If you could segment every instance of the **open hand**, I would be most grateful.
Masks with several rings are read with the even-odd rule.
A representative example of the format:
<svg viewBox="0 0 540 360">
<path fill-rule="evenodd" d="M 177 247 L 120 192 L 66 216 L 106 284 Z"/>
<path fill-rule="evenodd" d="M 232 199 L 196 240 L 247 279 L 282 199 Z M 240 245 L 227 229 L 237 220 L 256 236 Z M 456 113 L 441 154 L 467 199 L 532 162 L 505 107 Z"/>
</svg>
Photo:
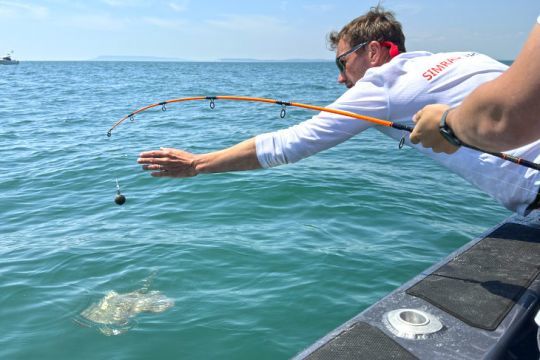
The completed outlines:
<svg viewBox="0 0 540 360">
<path fill-rule="evenodd" d="M 196 176 L 198 173 L 195 167 L 195 163 L 196 155 L 188 152 L 172 148 L 160 148 L 160 150 L 154 150 L 141 153 L 137 161 L 139 164 L 143 164 L 143 170 L 152 171 L 151 175 L 155 177 L 175 177 L 179 178 Z"/>
</svg>

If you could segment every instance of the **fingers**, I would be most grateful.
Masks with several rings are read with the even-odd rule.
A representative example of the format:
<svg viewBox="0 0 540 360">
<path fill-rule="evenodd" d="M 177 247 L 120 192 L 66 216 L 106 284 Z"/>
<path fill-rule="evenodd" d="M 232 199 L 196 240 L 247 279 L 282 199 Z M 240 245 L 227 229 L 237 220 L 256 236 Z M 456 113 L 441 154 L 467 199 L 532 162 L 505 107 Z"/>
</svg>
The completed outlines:
<svg viewBox="0 0 540 360">
<path fill-rule="evenodd" d="M 140 164 L 149 164 L 166 165 L 170 165 L 178 163 L 177 161 L 171 159 L 164 157 L 166 158 L 140 158 L 136 161 Z"/>
<path fill-rule="evenodd" d="M 409 137 L 411 143 L 414 144 L 418 144 L 420 141 L 420 137 L 417 130 L 415 128 L 411 133 Z"/>
<path fill-rule="evenodd" d="M 179 175 L 178 171 L 170 170 L 167 168 L 161 165 L 151 164 L 153 165 L 144 165 L 143 164 L 142 169 L 146 171 L 153 171 L 149 174 L 154 177 L 181 177 L 183 176 Z"/>
<path fill-rule="evenodd" d="M 153 171 L 155 170 L 164 171 L 168 171 L 162 165 L 152 164 L 150 165 L 143 165 L 142 168 L 144 170 L 149 170 Z"/>
<path fill-rule="evenodd" d="M 410 140 L 412 144 L 416 144 L 420 143 L 423 137 L 422 127 L 418 125 L 422 118 L 423 112 L 424 114 L 425 106 L 424 108 L 420 110 L 416 113 L 414 114 L 412 119 L 413 121 L 416 125 L 413 129 L 413 130 L 409 136 Z M 423 145 L 424 147 L 428 147 L 424 144 Z"/>
<path fill-rule="evenodd" d="M 153 151 L 149 151 L 143 152 L 139 154 L 139 158 L 149 158 L 158 157 L 162 157 L 167 155 L 164 151 L 160 150 L 151 150 Z"/>
<path fill-rule="evenodd" d="M 412 118 L 412 119 L 415 124 L 419 121 L 422 115 L 424 109 L 419 110 L 417 113 L 415 113 Z"/>
<path fill-rule="evenodd" d="M 175 175 L 179 174 L 186 173 L 186 174 L 192 171 L 191 167 L 187 165 L 179 165 L 181 166 L 175 165 L 170 165 L 150 164 L 146 164 L 142 166 L 142 169 L 146 171 L 157 171 L 161 173 L 167 173 L 170 175 Z"/>
<path fill-rule="evenodd" d="M 422 131 L 421 126 L 417 124 L 421 119 L 423 109 L 419 111 L 414 115 L 413 116 L 413 122 L 416 124 L 409 136 L 409 138 L 412 144 L 419 144 L 422 139 Z M 425 144 L 423 144 L 424 146 L 425 148 Z"/>
<path fill-rule="evenodd" d="M 173 161 L 186 162 L 192 158 L 193 154 L 180 150 L 171 148 L 162 148 L 159 150 L 153 150 L 140 153 L 138 161 L 141 163 L 149 163 L 149 159 L 157 159 L 165 161 Z"/>
<path fill-rule="evenodd" d="M 456 152 L 456 151 L 460 148 L 448 143 L 445 148 L 442 149 L 442 153 L 443 152 L 447 154 L 452 154 Z"/>
<path fill-rule="evenodd" d="M 143 169 L 153 171 L 150 174 L 153 177 L 160 177 L 181 178 L 185 178 L 192 177 L 197 175 L 197 173 L 191 169 L 163 169 L 165 168 L 158 169 L 154 169 L 146 168 L 143 165 Z M 152 170 L 160 170 L 158 171 L 154 171 Z"/>
<path fill-rule="evenodd" d="M 457 150 L 441 136 L 439 126 L 441 114 L 449 107 L 446 105 L 436 104 L 426 106 L 417 112 L 413 117 L 413 121 L 415 122 L 415 126 L 409 137 L 412 144 L 420 144 L 426 148 L 431 148 L 436 153 L 444 152 L 447 153 L 452 153 Z"/>
<path fill-rule="evenodd" d="M 153 172 L 149 174 L 153 177 L 174 177 L 169 172 L 165 171 L 162 171 L 158 172 Z"/>
<path fill-rule="evenodd" d="M 143 165 L 142 168 L 145 171 L 151 171 L 150 175 L 154 177 L 169 177 L 182 178 L 196 176 L 197 172 L 193 165 L 193 154 L 181 150 L 170 148 L 160 148 L 160 150 L 153 150 L 140 153 L 139 157 L 136 162 Z"/>
<path fill-rule="evenodd" d="M 152 176 L 159 176 L 159 177 L 163 176 L 167 176 L 169 171 L 168 169 L 161 165 L 155 164 L 151 164 L 149 165 L 143 165 L 142 168 L 145 171 L 153 171 L 149 174 Z"/>
<path fill-rule="evenodd" d="M 176 164 L 180 164 L 183 162 L 169 150 L 151 150 L 153 151 L 141 152 L 137 161 L 140 164 L 158 164 L 163 165 Z"/>
</svg>

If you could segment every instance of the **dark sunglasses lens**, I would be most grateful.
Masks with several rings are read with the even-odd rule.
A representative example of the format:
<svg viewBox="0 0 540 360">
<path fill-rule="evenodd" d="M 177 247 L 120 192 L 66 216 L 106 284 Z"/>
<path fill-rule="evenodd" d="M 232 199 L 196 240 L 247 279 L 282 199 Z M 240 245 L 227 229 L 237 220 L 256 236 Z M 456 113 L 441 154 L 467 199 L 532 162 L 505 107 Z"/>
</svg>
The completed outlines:
<svg viewBox="0 0 540 360">
<path fill-rule="evenodd" d="M 336 61 L 336 65 L 341 73 L 343 73 L 345 71 L 345 67 L 342 61 L 340 60 L 342 59 L 337 58 Z"/>
</svg>

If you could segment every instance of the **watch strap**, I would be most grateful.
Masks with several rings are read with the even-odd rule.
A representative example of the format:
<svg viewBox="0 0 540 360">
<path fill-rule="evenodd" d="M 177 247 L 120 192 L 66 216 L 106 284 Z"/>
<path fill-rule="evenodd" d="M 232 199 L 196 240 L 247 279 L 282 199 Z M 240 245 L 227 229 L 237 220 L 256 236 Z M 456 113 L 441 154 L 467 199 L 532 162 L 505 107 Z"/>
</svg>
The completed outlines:
<svg viewBox="0 0 540 360">
<path fill-rule="evenodd" d="M 450 108 L 445 111 L 441 117 L 439 126 L 439 130 L 441 134 L 447 141 L 453 145 L 458 147 L 462 145 L 462 143 L 457 137 L 450 127 L 448 125 L 446 121 L 448 115 L 452 108 Z"/>
</svg>

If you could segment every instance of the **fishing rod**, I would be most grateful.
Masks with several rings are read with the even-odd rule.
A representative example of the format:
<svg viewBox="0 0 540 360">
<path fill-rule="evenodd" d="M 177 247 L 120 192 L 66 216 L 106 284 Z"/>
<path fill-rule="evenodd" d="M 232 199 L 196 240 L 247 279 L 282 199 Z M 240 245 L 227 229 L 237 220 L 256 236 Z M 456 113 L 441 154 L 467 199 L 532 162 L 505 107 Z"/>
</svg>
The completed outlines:
<svg viewBox="0 0 540 360">
<path fill-rule="evenodd" d="M 284 118 L 286 114 L 286 107 L 289 106 L 330 113 L 341 115 L 387 127 L 412 132 L 414 128 L 410 126 L 355 113 L 347 111 L 318 106 L 294 102 L 289 102 L 272 99 L 264 98 L 241 96 L 201 96 L 180 98 L 172 99 L 148 105 L 132 112 L 115 123 L 107 132 L 107 136 L 111 137 L 112 131 L 127 119 L 134 120 L 134 116 L 149 109 L 161 106 L 162 111 L 167 111 L 166 104 L 193 101 L 202 101 L 200 100 L 210 101 L 210 108 L 215 109 L 215 100 L 226 100 L 239 101 L 258 102 L 276 104 L 282 106 L 280 114 L 280 118 Z M 522 158 L 505 153 L 487 151 L 474 146 L 463 143 L 461 145 L 468 148 L 500 158 L 505 160 L 531 169 L 540 170 L 540 164 L 532 162 Z M 406 137 L 403 136 L 400 141 L 399 148 L 403 146 Z"/>
</svg>

